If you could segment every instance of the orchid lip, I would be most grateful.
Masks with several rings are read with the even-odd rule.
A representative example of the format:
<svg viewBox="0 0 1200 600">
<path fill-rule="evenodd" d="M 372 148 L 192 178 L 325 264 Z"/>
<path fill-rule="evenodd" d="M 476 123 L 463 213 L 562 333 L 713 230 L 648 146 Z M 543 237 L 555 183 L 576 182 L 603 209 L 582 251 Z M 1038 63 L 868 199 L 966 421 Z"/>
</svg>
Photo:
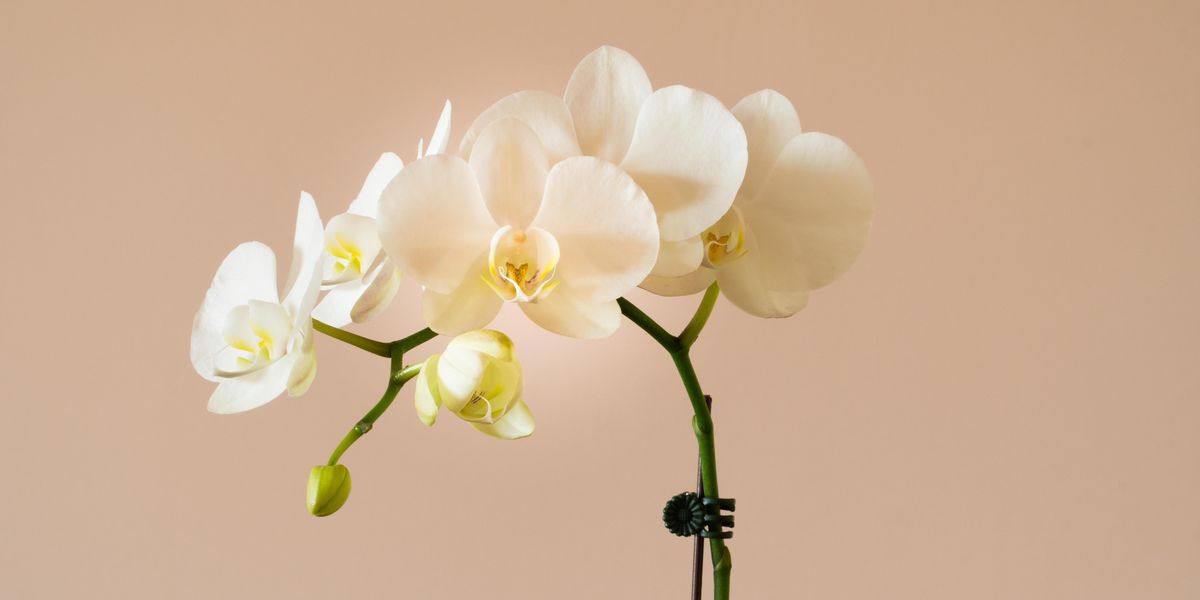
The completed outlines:
<svg viewBox="0 0 1200 600">
<path fill-rule="evenodd" d="M 731 207 L 729 211 L 716 223 L 702 234 L 701 238 L 704 245 L 704 253 L 702 263 L 705 267 L 716 268 L 722 264 L 727 264 L 745 255 L 747 251 L 745 246 L 746 226 L 740 211 L 737 207 Z"/>
<path fill-rule="evenodd" d="M 286 308 L 277 303 L 252 300 L 247 304 L 234 307 L 227 315 L 223 334 L 227 344 L 215 357 L 214 374 L 221 377 L 233 378 L 251 374 L 275 363 L 288 352 L 293 330 L 291 319 Z"/>
<path fill-rule="evenodd" d="M 519 230 L 509 226 L 503 226 L 493 235 L 490 246 L 487 271 L 480 276 L 505 302 L 520 302 L 533 303 L 548 296 L 559 283 L 555 278 L 560 253 L 557 241 L 551 233 L 536 227 Z"/>
</svg>

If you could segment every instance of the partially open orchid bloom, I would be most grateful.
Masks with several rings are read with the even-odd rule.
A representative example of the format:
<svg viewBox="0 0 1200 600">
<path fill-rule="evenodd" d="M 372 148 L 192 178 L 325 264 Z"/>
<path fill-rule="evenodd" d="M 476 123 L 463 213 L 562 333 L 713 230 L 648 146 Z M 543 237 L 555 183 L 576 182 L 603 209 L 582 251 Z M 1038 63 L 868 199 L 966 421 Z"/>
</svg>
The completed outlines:
<svg viewBox="0 0 1200 600">
<path fill-rule="evenodd" d="M 419 418 L 428 426 L 434 425 L 440 408 L 445 408 L 483 433 L 502 439 L 518 439 L 531 435 L 535 426 L 532 414 L 522 399 L 523 383 L 522 369 L 516 358 L 511 340 L 501 332 L 493 330 L 478 330 L 460 335 L 450 342 L 443 353 L 428 358 L 416 380 L 415 407 Z"/>
<path fill-rule="evenodd" d="M 866 246 L 873 210 L 873 187 L 864 163 L 841 139 L 822 133 L 801 133 L 799 119 L 790 101 L 776 91 L 764 90 L 742 99 L 732 110 L 745 127 L 749 144 L 749 161 L 744 182 L 730 211 L 698 237 L 704 246 L 703 267 L 681 277 L 650 277 L 641 287 L 662 295 L 683 295 L 698 292 L 717 280 L 725 296 L 746 312 L 761 317 L 787 317 L 805 307 L 809 292 L 827 285 L 845 273 Z"/>
<path fill-rule="evenodd" d="M 325 232 L 325 248 L 328 256 L 321 284 L 329 291 L 313 311 L 313 317 L 336 327 L 364 322 L 378 315 L 388 306 L 398 290 L 401 274 L 382 249 L 376 223 L 380 195 L 386 186 L 403 169 L 403 162 L 395 153 L 382 154 L 368 175 L 358 195 L 346 212 L 330 219 Z M 446 101 L 427 150 L 422 139 L 418 147 L 418 157 L 445 153 L 450 135 L 451 103 Z"/>
<path fill-rule="evenodd" d="M 242 243 L 222 261 L 193 323 L 190 356 L 195 369 L 201 376 L 219 384 L 208 402 L 208 410 L 215 413 L 237 413 L 258 407 L 274 399 L 286 389 L 293 397 L 306 392 L 316 373 L 316 360 L 310 316 L 319 292 L 322 255 L 322 225 L 313 198 L 304 192 L 300 198 L 290 275 L 281 301 L 277 288 L 275 255 L 268 246 L 258 242 Z"/>
<path fill-rule="evenodd" d="M 385 190 L 381 201 L 379 231 L 385 250 L 399 267 L 424 287 L 423 314 L 431 328 L 442 334 L 456 334 L 487 326 L 505 302 L 517 303 L 529 318 L 550 331 L 577 338 L 600 338 L 615 332 L 621 320 L 616 299 L 643 280 L 655 263 L 659 238 L 654 209 L 639 186 L 617 166 L 597 158 L 578 156 L 556 161 L 531 128 L 520 121 L 504 117 L 487 126 L 476 142 L 469 162 L 451 155 L 427 156 L 404 169 Z"/>
<path fill-rule="evenodd" d="M 473 161 L 483 132 L 495 121 L 513 117 L 529 127 L 543 144 L 550 166 L 565 158 L 580 155 L 594 156 L 618 165 L 643 189 L 656 210 L 662 243 L 653 274 L 660 276 L 679 276 L 692 272 L 701 262 L 704 249 L 698 237 L 730 208 L 747 166 L 746 136 L 737 120 L 720 101 L 700 91 L 676 85 L 654 91 L 644 69 L 630 53 L 606 45 L 585 56 L 568 81 L 564 98 L 540 91 L 522 91 L 498 101 L 475 120 L 463 138 L 458 154 Z"/>
</svg>

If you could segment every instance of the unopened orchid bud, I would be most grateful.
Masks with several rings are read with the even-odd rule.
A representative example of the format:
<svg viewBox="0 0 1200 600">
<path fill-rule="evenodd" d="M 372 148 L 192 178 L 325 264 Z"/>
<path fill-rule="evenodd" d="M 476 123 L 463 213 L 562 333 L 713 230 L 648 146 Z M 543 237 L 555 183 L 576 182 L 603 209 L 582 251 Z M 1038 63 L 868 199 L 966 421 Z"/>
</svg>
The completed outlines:
<svg viewBox="0 0 1200 600">
<path fill-rule="evenodd" d="M 307 487 L 307 504 L 309 512 L 315 516 L 322 517 L 330 515 L 340 509 L 346 501 L 351 490 L 351 477 L 348 469 L 342 464 L 334 465 L 317 465 L 311 470 Z"/>
</svg>

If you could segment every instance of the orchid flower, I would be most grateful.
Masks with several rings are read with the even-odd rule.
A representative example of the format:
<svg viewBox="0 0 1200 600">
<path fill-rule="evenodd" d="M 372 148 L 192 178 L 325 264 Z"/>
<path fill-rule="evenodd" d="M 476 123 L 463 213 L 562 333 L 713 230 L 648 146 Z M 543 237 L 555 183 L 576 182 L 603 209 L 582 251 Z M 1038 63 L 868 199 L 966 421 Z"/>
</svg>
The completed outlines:
<svg viewBox="0 0 1200 600">
<path fill-rule="evenodd" d="M 380 195 L 385 187 L 403 169 L 403 162 L 395 153 L 383 153 L 371 170 L 358 195 L 345 212 L 330 219 L 325 231 L 325 249 L 328 254 L 322 284 L 328 291 L 313 313 L 313 317 L 336 327 L 364 322 L 378 315 L 388 306 L 398 290 L 401 274 L 382 249 L 376 223 Z M 424 147 L 424 138 L 419 142 L 417 153 L 418 159 L 426 155 L 443 154 L 446 150 L 450 134 L 451 103 L 447 100 L 428 146 Z"/>
<path fill-rule="evenodd" d="M 417 379 L 414 401 L 418 416 L 428 427 L 434 424 L 440 408 L 445 408 L 483 433 L 502 439 L 518 439 L 531 435 L 534 428 L 534 417 L 522 398 L 523 380 L 521 365 L 516 359 L 512 341 L 500 331 L 478 330 L 459 335 L 448 344 L 444 352 L 427 358 Z"/>
<path fill-rule="evenodd" d="M 725 296 L 746 312 L 760 317 L 787 317 L 805 307 L 809 292 L 829 284 L 847 271 L 866 245 L 873 209 L 873 187 L 864 163 L 841 139 L 822 133 L 801 133 L 799 118 L 789 99 L 772 90 L 763 90 L 741 100 L 732 110 L 748 133 L 749 161 L 744 182 L 730 211 L 698 238 L 705 246 L 703 266 L 680 277 L 650 277 L 641 286 L 657 294 L 670 296 L 696 293 L 716 280 Z"/>
<path fill-rule="evenodd" d="M 450 155 L 427 156 L 404 169 L 384 191 L 380 207 L 379 233 L 385 249 L 397 265 L 425 288 L 422 301 L 424 317 L 432 330 L 451 335 L 487 326 L 505 302 L 515 303 L 537 324 L 559 334 L 581 338 L 605 337 L 617 329 L 621 315 L 616 299 L 643 280 L 653 266 L 658 250 L 659 234 L 653 206 L 632 178 L 618 167 L 600 159 L 578 156 L 557 161 L 532 129 L 519 120 L 498 118 L 479 135 L 469 161 Z"/>
<path fill-rule="evenodd" d="M 619 165 L 645 192 L 656 211 L 661 238 L 660 253 L 652 274 L 667 277 L 688 274 L 701 263 L 704 250 L 698 236 L 729 210 L 747 166 L 746 136 L 739 122 L 720 101 L 700 91 L 676 85 L 654 91 L 644 69 L 632 54 L 606 45 L 583 58 L 569 79 L 564 98 L 540 91 L 522 91 L 499 100 L 476 119 L 463 137 L 458 154 L 466 159 L 474 156 L 480 137 L 490 124 L 504 118 L 515 118 L 529 127 L 541 142 L 551 165 L 570 156 L 589 155 Z"/>
<path fill-rule="evenodd" d="M 314 338 L 310 317 L 319 291 L 322 262 L 322 227 L 315 203 L 310 195 L 302 192 L 297 216 L 291 269 L 282 299 L 278 293 L 275 256 L 270 248 L 259 242 L 244 243 L 236 247 L 222 262 L 193 322 L 190 356 L 194 369 L 203 377 L 219 384 L 208 402 L 208 411 L 222 414 L 242 412 L 266 404 L 286 390 L 294 397 L 306 392 L 316 373 Z"/>
</svg>

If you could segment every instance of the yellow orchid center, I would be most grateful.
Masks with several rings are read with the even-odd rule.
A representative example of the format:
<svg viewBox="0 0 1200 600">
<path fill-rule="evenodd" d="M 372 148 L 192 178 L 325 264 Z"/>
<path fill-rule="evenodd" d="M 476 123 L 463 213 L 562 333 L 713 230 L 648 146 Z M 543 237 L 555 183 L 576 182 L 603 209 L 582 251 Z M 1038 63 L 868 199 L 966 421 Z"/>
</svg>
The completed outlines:
<svg viewBox="0 0 1200 600">
<path fill-rule="evenodd" d="M 324 235 L 325 249 L 331 260 L 327 261 L 322 283 L 326 285 L 335 285 L 362 278 L 379 264 L 381 257 L 381 243 L 378 238 L 375 219 L 363 215 L 344 213 L 330 220 Z"/>
<path fill-rule="evenodd" d="M 554 280 L 559 254 L 558 244 L 553 235 L 543 229 L 532 227 L 525 230 L 518 230 L 506 225 L 498 230 L 492 238 L 488 262 L 488 271 L 482 275 L 483 280 L 504 300 L 510 302 L 535 302 L 547 296 L 559 282 Z"/>
<path fill-rule="evenodd" d="M 216 356 L 215 369 L 217 375 L 231 377 L 247 374 L 267 366 L 285 355 L 292 332 L 292 323 L 287 311 L 283 306 L 277 303 L 251 300 L 248 304 L 235 307 L 228 313 L 223 331 L 226 348 Z"/>
<path fill-rule="evenodd" d="M 739 210 L 734 206 L 716 223 L 702 234 L 702 241 L 705 247 L 704 260 L 705 266 L 714 268 L 720 265 L 729 263 L 745 255 L 747 251 L 745 245 L 745 225 Z"/>
</svg>

